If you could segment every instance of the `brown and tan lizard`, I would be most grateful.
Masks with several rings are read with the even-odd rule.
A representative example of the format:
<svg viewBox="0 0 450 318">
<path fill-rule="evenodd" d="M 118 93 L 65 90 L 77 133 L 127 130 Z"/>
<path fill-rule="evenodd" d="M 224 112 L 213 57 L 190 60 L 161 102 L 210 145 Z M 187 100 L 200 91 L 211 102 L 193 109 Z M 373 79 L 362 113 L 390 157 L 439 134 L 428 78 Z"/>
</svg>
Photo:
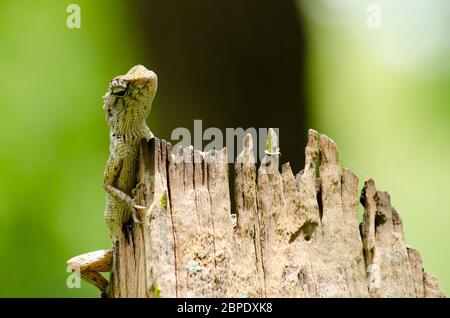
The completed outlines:
<svg viewBox="0 0 450 318">
<path fill-rule="evenodd" d="M 157 75 L 140 64 L 130 69 L 127 74 L 115 77 L 110 83 L 108 90 L 104 97 L 104 109 L 107 123 L 110 129 L 110 153 L 104 173 L 104 182 L 103 186 L 107 194 L 106 199 L 105 219 L 114 246 L 122 229 L 123 224 L 127 223 L 132 218 L 137 221 L 136 211 L 145 207 L 135 206 L 131 197 L 131 193 L 137 182 L 139 144 L 142 139 L 150 140 L 153 136 L 146 123 L 157 88 Z M 104 296 L 108 282 L 99 272 L 110 272 L 113 260 L 113 254 L 111 250 L 101 250 L 73 257 L 67 263 L 71 271 L 79 271 L 81 278 L 97 286 Z"/>
</svg>

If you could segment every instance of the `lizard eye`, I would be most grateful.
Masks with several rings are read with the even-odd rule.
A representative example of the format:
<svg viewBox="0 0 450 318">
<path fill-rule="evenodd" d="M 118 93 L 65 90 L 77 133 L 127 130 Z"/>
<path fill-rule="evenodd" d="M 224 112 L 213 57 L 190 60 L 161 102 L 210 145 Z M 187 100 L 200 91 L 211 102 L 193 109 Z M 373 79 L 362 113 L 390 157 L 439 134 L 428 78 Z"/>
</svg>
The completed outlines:
<svg viewBox="0 0 450 318">
<path fill-rule="evenodd" d="M 115 79 L 110 82 L 109 89 L 111 93 L 117 96 L 119 96 L 121 97 L 125 95 L 127 89 L 127 85 L 128 86 L 126 81 L 119 79 Z"/>
</svg>

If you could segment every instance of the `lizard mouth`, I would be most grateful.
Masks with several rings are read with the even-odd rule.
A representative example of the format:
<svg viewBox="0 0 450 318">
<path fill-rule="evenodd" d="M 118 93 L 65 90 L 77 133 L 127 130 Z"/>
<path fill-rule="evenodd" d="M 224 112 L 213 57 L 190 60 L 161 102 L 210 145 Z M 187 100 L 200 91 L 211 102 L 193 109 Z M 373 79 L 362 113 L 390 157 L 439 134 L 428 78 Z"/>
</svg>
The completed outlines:
<svg viewBox="0 0 450 318">
<path fill-rule="evenodd" d="M 150 103 L 154 96 L 156 92 L 157 79 L 155 74 L 151 71 L 146 70 L 149 74 L 149 76 L 141 77 L 138 78 L 133 81 L 136 83 L 143 83 L 142 87 L 139 88 L 139 89 L 133 98 L 127 101 L 124 110 L 128 108 L 132 102 L 138 101 L 142 101 L 144 99 L 148 99 L 149 104 Z"/>
<path fill-rule="evenodd" d="M 130 81 L 152 81 L 152 82 L 156 80 L 156 75 L 153 71 L 149 70 L 143 66 L 141 65 L 137 65 L 130 69 L 128 73 L 124 76 Z"/>
<path fill-rule="evenodd" d="M 141 78 L 135 82 L 138 83 L 143 83 L 142 87 L 139 89 L 136 95 L 137 96 L 141 96 L 146 94 L 142 94 L 146 91 L 149 91 L 153 85 L 154 83 L 153 78 L 149 77 L 150 78 Z"/>
<path fill-rule="evenodd" d="M 156 91 L 157 78 L 155 73 L 149 70 L 145 69 L 145 72 L 141 72 L 136 74 L 134 74 L 127 80 L 142 86 L 139 90 L 137 95 L 140 96 L 146 90 L 150 90 L 155 87 L 155 93 Z"/>
</svg>

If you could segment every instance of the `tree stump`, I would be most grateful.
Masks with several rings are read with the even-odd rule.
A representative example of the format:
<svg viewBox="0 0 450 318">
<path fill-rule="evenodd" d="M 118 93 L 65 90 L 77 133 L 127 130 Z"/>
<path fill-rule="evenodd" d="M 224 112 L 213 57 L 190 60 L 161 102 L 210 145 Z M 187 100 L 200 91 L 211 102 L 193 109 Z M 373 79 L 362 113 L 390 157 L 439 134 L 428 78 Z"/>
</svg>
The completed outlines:
<svg viewBox="0 0 450 318">
<path fill-rule="evenodd" d="M 110 282 L 109 296 L 114 297 L 445 297 L 441 287 L 433 276 L 424 272 L 419 251 L 406 247 L 400 215 L 392 208 L 388 193 L 377 190 L 373 180 L 367 180 L 361 193 L 358 188 L 358 176 L 349 169 L 341 169 L 336 145 L 331 139 L 313 130 L 309 131 L 304 170 L 294 175 L 288 162 L 278 172 L 277 136 L 270 129 L 271 147 L 259 168 L 256 167 L 251 135 L 245 135 L 243 150 L 234 163 L 235 192 L 230 194 L 227 148 L 203 153 L 188 146 L 173 152 L 170 143 L 157 138 L 141 143 L 138 184 L 133 193 L 135 203 L 149 208 L 139 216 L 142 222 L 125 224 L 121 236 L 114 250 L 114 259 Z M 365 209 L 363 223 L 358 225 L 358 206 L 360 199 Z M 231 211 L 230 198 L 236 201 L 236 211 Z"/>
</svg>

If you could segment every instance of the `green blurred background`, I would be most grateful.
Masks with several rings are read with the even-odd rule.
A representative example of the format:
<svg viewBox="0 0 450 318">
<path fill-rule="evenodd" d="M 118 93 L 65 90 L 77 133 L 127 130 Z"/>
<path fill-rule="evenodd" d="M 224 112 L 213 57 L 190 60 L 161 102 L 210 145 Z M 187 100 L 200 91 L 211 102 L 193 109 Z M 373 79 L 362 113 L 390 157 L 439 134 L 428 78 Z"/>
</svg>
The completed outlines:
<svg viewBox="0 0 450 318">
<path fill-rule="evenodd" d="M 450 229 L 450 198 L 448 194 L 450 146 L 450 2 L 437 0 L 381 1 L 317 1 L 267 0 L 235 1 L 181 0 L 161 1 L 73 1 L 81 7 L 81 29 L 68 29 L 66 8 L 72 1 L 46 1 L 0 0 L 0 297 L 97 297 L 99 292 L 83 282 L 81 289 L 67 289 L 65 261 L 74 255 L 111 246 L 103 219 L 104 195 L 102 187 L 103 168 L 108 155 L 108 132 L 103 115 L 101 99 L 111 78 L 125 72 L 134 64 L 145 64 L 159 75 L 159 89 L 148 124 L 156 135 L 169 140 L 173 129 L 179 126 L 193 128 L 193 119 L 203 119 L 203 127 L 279 127 L 283 161 L 290 161 L 295 171 L 301 169 L 307 128 L 314 128 L 332 137 L 338 144 L 343 165 L 351 168 L 359 175 L 361 184 L 367 177 L 373 177 L 379 188 L 390 192 L 393 204 L 403 218 L 407 243 L 421 252 L 426 270 L 437 276 L 446 291 L 450 290 L 450 275 L 448 271 Z M 380 10 L 380 28 L 368 28 L 369 4 L 376 4 Z"/>
</svg>

